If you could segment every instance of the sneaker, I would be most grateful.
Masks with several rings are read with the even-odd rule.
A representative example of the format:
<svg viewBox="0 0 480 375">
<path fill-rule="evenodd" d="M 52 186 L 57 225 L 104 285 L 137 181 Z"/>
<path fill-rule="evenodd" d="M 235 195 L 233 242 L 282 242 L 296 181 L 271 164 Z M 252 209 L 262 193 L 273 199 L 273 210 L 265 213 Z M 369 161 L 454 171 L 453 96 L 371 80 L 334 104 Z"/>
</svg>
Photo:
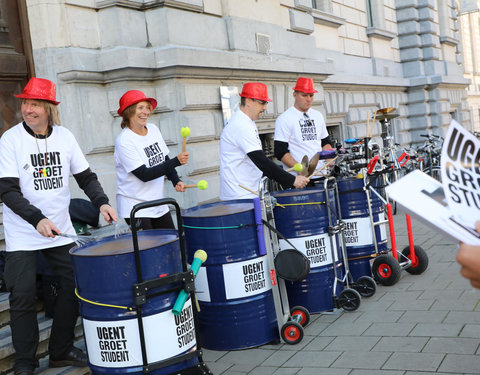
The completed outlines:
<svg viewBox="0 0 480 375">
<path fill-rule="evenodd" d="M 86 354 L 79 348 L 73 347 L 69 352 L 62 357 L 58 358 L 49 358 L 49 368 L 63 367 L 68 366 L 83 367 L 87 366 L 87 362 L 88 358 Z"/>
</svg>

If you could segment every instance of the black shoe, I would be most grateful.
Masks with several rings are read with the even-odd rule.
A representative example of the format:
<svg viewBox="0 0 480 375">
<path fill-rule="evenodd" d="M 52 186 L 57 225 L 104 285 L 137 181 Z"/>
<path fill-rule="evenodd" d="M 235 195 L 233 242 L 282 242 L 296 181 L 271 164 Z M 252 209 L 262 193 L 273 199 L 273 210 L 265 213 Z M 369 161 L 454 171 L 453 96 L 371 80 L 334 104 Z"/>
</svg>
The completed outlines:
<svg viewBox="0 0 480 375">
<path fill-rule="evenodd" d="M 14 375 L 33 375 L 34 371 L 32 369 L 26 368 L 16 368 L 18 369 L 14 369 Z"/>
<path fill-rule="evenodd" d="M 87 361 L 88 357 L 80 348 L 73 347 L 67 354 L 60 358 L 55 359 L 50 357 L 49 363 L 49 367 L 52 368 L 70 366 L 83 367 L 87 366 Z"/>
</svg>

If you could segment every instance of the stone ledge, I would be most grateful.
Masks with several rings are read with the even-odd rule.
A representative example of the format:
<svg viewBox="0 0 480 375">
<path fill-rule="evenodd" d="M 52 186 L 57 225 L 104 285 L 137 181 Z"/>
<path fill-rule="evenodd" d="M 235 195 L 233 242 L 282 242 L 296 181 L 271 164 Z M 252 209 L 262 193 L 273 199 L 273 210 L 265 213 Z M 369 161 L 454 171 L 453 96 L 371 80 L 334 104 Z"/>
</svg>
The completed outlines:
<svg viewBox="0 0 480 375">
<path fill-rule="evenodd" d="M 448 36 L 440 36 L 440 43 L 452 46 L 455 46 L 459 44 L 459 40 L 456 39 L 452 37 Z"/>
<path fill-rule="evenodd" d="M 397 36 L 396 34 L 387 30 L 374 27 L 367 27 L 366 32 L 367 36 L 370 37 L 376 37 L 380 39 L 388 40 L 389 41 L 393 39 Z"/>
<path fill-rule="evenodd" d="M 329 13 L 324 12 L 314 9 L 312 9 L 312 14 L 314 21 L 315 24 L 318 24 L 331 27 L 338 28 L 346 23 L 346 18 L 342 18 Z"/>
</svg>

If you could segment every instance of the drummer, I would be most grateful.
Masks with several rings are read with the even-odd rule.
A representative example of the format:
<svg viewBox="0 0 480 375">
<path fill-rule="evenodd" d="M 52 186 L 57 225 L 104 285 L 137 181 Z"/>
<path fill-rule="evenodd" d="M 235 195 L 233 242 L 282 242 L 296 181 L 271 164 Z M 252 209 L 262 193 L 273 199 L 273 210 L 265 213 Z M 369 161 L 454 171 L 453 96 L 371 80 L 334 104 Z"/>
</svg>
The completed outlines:
<svg viewBox="0 0 480 375">
<path fill-rule="evenodd" d="M 222 132 L 220 140 L 220 200 L 229 200 L 256 197 L 253 193 L 258 190 L 260 181 L 263 174 L 279 183 L 285 188 L 302 188 L 306 186 L 309 180 L 303 176 L 294 176 L 283 170 L 267 157 L 263 151 L 255 122 L 263 113 L 271 100 L 268 96 L 266 84 L 257 82 L 245 83 L 240 94 L 241 98 L 240 108 L 235 112 Z M 248 190 L 238 185 L 245 186 Z"/>
<path fill-rule="evenodd" d="M 5 132 L 0 140 L 0 197 L 4 204 L 3 218 L 5 231 L 6 251 L 5 281 L 9 294 L 10 310 L 10 323 L 15 354 L 14 375 L 31 375 L 38 366 L 36 355 L 39 339 L 36 304 L 36 274 L 37 251 L 41 252 L 59 277 L 59 286 L 53 313 L 53 320 L 48 347 L 49 355 L 49 367 L 87 366 L 87 355 L 74 345 L 74 332 L 79 310 L 78 301 L 75 295 L 75 284 L 73 267 L 69 251 L 74 245 L 74 241 L 56 234 L 75 234 L 69 215 L 70 193 L 69 189 L 70 173 L 78 184 L 107 221 L 117 221 L 116 214 L 102 188 L 95 173 L 90 170 L 89 165 L 72 133 L 60 124 L 55 84 L 47 79 L 31 78 L 21 94 L 15 96 L 22 99 L 21 110 L 23 121 Z"/>
<path fill-rule="evenodd" d="M 313 102 L 314 96 L 318 91 L 314 89 L 313 81 L 311 78 L 299 77 L 293 90 L 294 104 L 277 118 L 275 123 L 274 142 L 274 151 L 275 157 L 283 163 L 286 169 L 290 168 L 301 161 L 302 157 L 306 155 L 310 161 L 318 151 L 331 149 L 331 142 L 326 126 L 323 115 L 318 111 L 311 108 Z"/>
</svg>

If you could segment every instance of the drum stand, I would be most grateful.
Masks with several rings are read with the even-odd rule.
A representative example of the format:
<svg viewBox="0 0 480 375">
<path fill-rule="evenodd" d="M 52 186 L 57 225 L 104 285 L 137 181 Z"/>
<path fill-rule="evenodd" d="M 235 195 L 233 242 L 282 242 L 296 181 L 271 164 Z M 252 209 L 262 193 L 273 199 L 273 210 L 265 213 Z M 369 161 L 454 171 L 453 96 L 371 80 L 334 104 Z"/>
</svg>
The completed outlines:
<svg viewBox="0 0 480 375">
<path fill-rule="evenodd" d="M 411 274 L 420 274 L 424 272 L 428 266 L 428 256 L 423 248 L 414 245 L 410 215 L 406 214 L 407 230 L 409 244 L 399 253 L 403 260 L 399 261 L 399 256 L 397 250 L 395 232 L 393 218 L 393 210 L 386 193 L 384 197 L 378 192 L 370 186 L 369 190 L 375 194 L 382 202 L 385 205 L 387 213 L 387 219 L 383 221 L 379 221 L 374 225 L 379 225 L 384 223 L 388 223 L 389 227 L 392 255 L 384 254 L 377 256 L 372 265 L 372 272 L 376 281 L 383 285 L 388 286 L 393 285 L 400 280 L 401 270 L 405 270 Z M 375 233 L 373 233 L 376 252 L 378 253 Z M 370 213 L 371 213 L 371 204 L 369 194 L 366 195 L 369 201 Z M 389 184 L 388 180 L 384 177 L 384 183 Z M 381 173 L 386 169 L 382 167 Z M 370 170 L 365 174 L 371 174 Z M 373 221 L 371 214 L 371 220 Z"/>
<path fill-rule="evenodd" d="M 168 375 L 212 375 L 212 373 L 202 359 L 203 353 L 198 342 L 192 350 L 186 353 L 178 355 L 168 359 L 152 363 L 148 362 L 142 315 L 142 308 L 148 298 L 157 297 L 158 295 L 184 290 L 189 294 L 192 301 L 195 301 L 195 292 L 194 278 L 192 270 L 187 270 L 187 263 L 185 247 L 185 242 L 180 208 L 177 202 L 171 198 L 162 199 L 141 203 L 134 206 L 130 214 L 130 220 L 134 224 L 135 214 L 139 210 L 151 207 L 170 204 L 175 206 L 176 212 L 178 231 L 178 235 L 180 246 L 183 272 L 155 279 L 147 280 L 143 280 L 138 241 L 137 231 L 134 225 L 131 227 L 137 279 L 137 283 L 133 285 L 134 301 L 135 301 L 141 348 L 143 363 L 142 369 L 144 374 L 179 363 L 190 360 L 198 359 L 198 363 L 190 367 L 174 372 Z M 193 316 L 194 320 L 196 341 L 199 337 L 198 311 L 195 303 L 192 303 Z M 178 286 L 165 290 L 165 286 L 173 284 Z M 162 288 L 160 292 L 154 290 Z"/>
<path fill-rule="evenodd" d="M 333 297 L 334 307 L 341 308 L 346 311 L 353 311 L 357 310 L 361 302 L 361 296 L 359 292 L 353 288 L 353 278 L 349 270 L 344 233 L 345 228 L 345 224 L 341 219 L 341 214 L 338 188 L 334 177 L 327 177 L 324 182 L 325 202 L 327 209 L 329 224 L 328 231 L 329 235 L 333 269 L 334 274 Z M 341 279 L 338 274 L 336 262 L 338 258 L 336 251 L 336 236 L 339 236 L 341 252 L 343 259 L 345 274 Z M 334 190 L 337 211 L 336 215 L 338 219 L 334 224 L 329 193 L 328 192 Z M 338 281 L 345 285 L 341 293 L 337 296 Z M 352 283 L 352 289 L 350 286 Z"/>
<path fill-rule="evenodd" d="M 310 322 L 310 315 L 307 309 L 301 306 L 290 308 L 284 279 L 278 277 L 275 267 L 275 258 L 280 250 L 278 238 L 275 232 L 275 226 L 273 213 L 273 209 L 275 205 L 275 198 L 270 195 L 266 187 L 267 178 L 265 177 L 261 180 L 259 192 L 259 198 L 254 198 L 254 205 L 256 200 L 260 202 L 261 217 L 263 224 L 263 233 L 269 273 L 273 296 L 278 328 L 280 336 L 285 343 L 293 345 L 302 341 L 304 334 L 304 327 Z M 257 231 L 262 229 L 257 224 Z M 270 231 L 269 227 L 274 229 Z"/>
</svg>

